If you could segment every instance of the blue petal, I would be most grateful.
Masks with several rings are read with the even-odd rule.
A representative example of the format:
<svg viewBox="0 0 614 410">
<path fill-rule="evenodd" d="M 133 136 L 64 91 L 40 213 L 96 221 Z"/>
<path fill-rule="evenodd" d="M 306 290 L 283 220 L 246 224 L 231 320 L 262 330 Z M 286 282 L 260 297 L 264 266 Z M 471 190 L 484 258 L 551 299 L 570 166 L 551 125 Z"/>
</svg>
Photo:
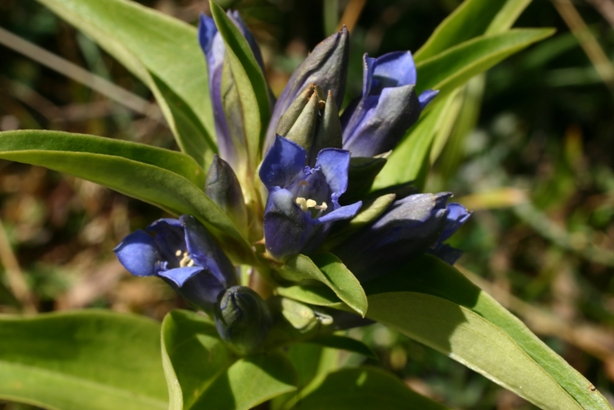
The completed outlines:
<svg viewBox="0 0 614 410">
<path fill-rule="evenodd" d="M 201 47 L 204 53 L 207 54 L 210 52 L 213 44 L 213 40 L 218 31 L 213 19 L 205 14 L 201 13 L 199 22 L 198 31 L 198 39 Z"/>
<path fill-rule="evenodd" d="M 270 254 L 277 259 L 282 260 L 290 256 L 301 252 L 305 244 L 314 233 L 315 223 L 311 218 L 296 205 L 293 194 L 285 189 L 273 188 L 270 192 L 264 216 L 264 227 L 265 245 Z"/>
<path fill-rule="evenodd" d="M 390 87 L 396 87 L 416 84 L 416 68 L 410 51 L 400 51 L 386 54 L 377 58 L 373 72 L 373 77 L 377 82 L 377 87 L 371 87 L 371 93 L 378 92 L 382 89 Z"/>
<path fill-rule="evenodd" d="M 454 265 L 455 262 L 462 256 L 463 252 L 460 250 L 452 247 L 446 244 L 441 244 L 432 249 L 427 252 L 436 256 L 442 260 L 450 265 Z"/>
<path fill-rule="evenodd" d="M 449 238 L 468 220 L 471 215 L 464 206 L 457 203 L 449 203 L 447 206 L 448 213 L 446 217 L 446 222 L 444 226 L 444 230 L 440 238 L 439 237 L 439 242 L 443 242 Z"/>
<path fill-rule="evenodd" d="M 283 187 L 290 185 L 294 178 L 303 171 L 307 157 L 306 151 L 299 145 L 278 135 L 275 140 L 273 147 L 270 149 L 262 163 L 259 173 L 261 180 L 269 190 L 274 186 Z"/>
<path fill-rule="evenodd" d="M 153 237 L 142 230 L 137 230 L 124 238 L 124 239 L 114 250 L 121 264 L 132 274 L 136 276 L 153 276 L 156 272 L 156 263 L 160 260 L 160 256 L 156 249 Z"/>
<path fill-rule="evenodd" d="M 430 89 L 425 91 L 420 94 L 419 99 L 420 105 L 422 110 L 438 95 L 439 91 L 440 90 L 430 90 Z"/>
<path fill-rule="evenodd" d="M 206 229 L 196 218 L 190 215 L 182 215 L 179 220 L 185 229 L 185 239 L 189 255 L 193 259 L 196 264 L 206 268 L 212 274 L 216 277 L 219 282 L 227 286 L 235 285 L 237 281 L 233 265 L 225 254 L 215 241 L 211 234 Z"/>
<path fill-rule="evenodd" d="M 319 168 L 324 175 L 329 186 L 333 193 L 333 200 L 337 200 L 347 189 L 348 181 L 348 174 L 350 159 L 350 152 L 346 150 L 328 148 L 320 151 L 316 160 L 315 168 Z"/>
<path fill-rule="evenodd" d="M 384 88 L 380 96 L 371 96 L 361 101 L 353 114 L 353 118 L 348 121 L 348 127 L 343 130 L 343 148 L 351 151 L 352 156 L 371 157 L 394 149 L 405 133 L 418 119 L 421 111 L 419 101 L 415 94 L 413 84 L 391 88 Z"/>
<path fill-rule="evenodd" d="M 204 268 L 200 266 L 193 266 L 191 267 L 184 267 L 176 268 L 159 272 L 158 276 L 165 278 L 171 281 L 178 287 L 183 287 L 186 281 L 204 270 Z"/>
<path fill-rule="evenodd" d="M 362 98 L 366 98 L 370 94 L 372 86 L 373 77 L 373 73 L 375 68 L 376 62 L 376 58 L 369 57 L 366 52 L 363 56 L 363 79 Z"/>
<path fill-rule="evenodd" d="M 322 223 L 322 224 L 339 220 L 344 220 L 349 219 L 354 217 L 360 209 L 362 205 L 362 200 L 353 204 L 343 206 L 317 219 L 318 223 Z"/>
</svg>

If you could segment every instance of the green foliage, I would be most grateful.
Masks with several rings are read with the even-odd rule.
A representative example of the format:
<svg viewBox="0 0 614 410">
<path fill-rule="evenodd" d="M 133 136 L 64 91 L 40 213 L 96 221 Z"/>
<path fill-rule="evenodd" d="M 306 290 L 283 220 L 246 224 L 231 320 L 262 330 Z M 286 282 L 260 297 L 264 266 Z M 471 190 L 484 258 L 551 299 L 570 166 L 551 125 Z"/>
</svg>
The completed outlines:
<svg viewBox="0 0 614 410">
<path fill-rule="evenodd" d="M 367 311 L 367 298 L 359 282 L 354 276 L 336 256 L 330 253 L 325 253 L 315 256 L 313 262 L 309 257 L 300 254 L 287 261 L 280 272 L 284 279 L 300 282 L 306 280 L 315 280 L 320 282 L 332 289 L 339 299 L 344 302 L 352 309 L 361 315 L 364 316 Z"/>
<path fill-rule="evenodd" d="M 377 279 L 366 286 L 370 307 L 368 316 L 389 326 L 448 355 L 541 407 L 547 409 L 569 408 L 600 409 L 610 409 L 609 405 L 603 396 L 590 388 L 590 383 L 542 342 L 520 321 L 451 266 L 430 256 L 425 256 L 408 266 Z"/>
<path fill-rule="evenodd" d="M 216 149 L 216 143 L 212 138 L 214 130 L 210 99 L 203 97 L 208 95 L 207 68 L 197 41 L 196 31 L 193 27 L 133 2 L 124 0 L 41 0 L 39 1 L 94 40 L 148 86 L 153 93 L 182 151 L 191 156 L 202 166 Z"/>
<path fill-rule="evenodd" d="M 296 383 L 296 373 L 291 363 L 282 353 L 274 351 L 242 358 L 236 358 L 219 338 L 213 323 L 205 317 L 192 312 L 176 310 L 166 316 L 162 326 L 163 363 L 171 398 L 170 410 L 199 409 L 205 406 L 217 409 L 247 409 L 274 397 L 294 390 Z"/>
<path fill-rule="evenodd" d="M 204 193 L 204 173 L 190 158 L 182 154 L 138 144 L 92 136 L 35 130 L 0 133 L 0 158 L 42 166 L 92 181 L 157 206 L 175 215 L 192 214 L 212 229 L 213 233 L 224 243 L 233 244 L 234 256 L 239 260 L 249 260 L 248 245 L 229 219 Z"/>
<path fill-rule="evenodd" d="M 160 357 L 159 324 L 141 317 L 104 311 L 89 310 L 66 313 L 45 314 L 29 318 L 6 316 L 0 318 L 0 398 L 22 401 L 47 408 L 66 410 L 114 410 L 118 409 L 137 410 L 164 409 L 168 406 Z"/>
</svg>

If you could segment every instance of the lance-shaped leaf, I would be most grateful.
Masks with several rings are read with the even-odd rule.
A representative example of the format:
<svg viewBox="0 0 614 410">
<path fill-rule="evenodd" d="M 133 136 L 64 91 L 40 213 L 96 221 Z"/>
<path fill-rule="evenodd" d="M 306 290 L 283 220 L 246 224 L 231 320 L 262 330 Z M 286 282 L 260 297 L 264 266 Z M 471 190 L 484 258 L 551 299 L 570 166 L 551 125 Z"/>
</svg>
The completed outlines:
<svg viewBox="0 0 614 410">
<path fill-rule="evenodd" d="M 214 133 L 210 99 L 206 98 L 208 92 L 206 64 L 198 45 L 195 28 L 154 10 L 142 6 L 135 2 L 122 0 L 38 0 L 43 4 L 80 30 L 92 38 L 104 49 L 121 63 L 152 90 L 174 135 L 181 150 L 194 158 L 201 166 L 216 149 L 216 145 L 211 137 Z"/>
<path fill-rule="evenodd" d="M 124 194 L 155 205 L 177 216 L 184 214 L 193 215 L 206 225 L 212 233 L 235 260 L 249 261 L 251 253 L 250 247 L 228 218 L 203 192 L 204 182 L 204 172 L 185 155 L 162 149 L 134 143 L 93 136 L 60 132 L 34 130 L 36 131 L 15 131 L 0 133 L 0 158 L 46 167 L 100 184 Z"/>
<path fill-rule="evenodd" d="M 169 387 L 171 403 L 169 410 L 182 410 L 207 408 L 218 409 L 248 409 L 276 396 L 295 390 L 296 381 L 296 373 L 292 365 L 285 356 L 277 352 L 250 356 L 238 360 L 226 347 L 219 337 L 214 324 L 207 318 L 190 311 L 176 310 L 171 312 L 165 317 L 162 327 L 162 353 L 164 369 Z"/>
<path fill-rule="evenodd" d="M 488 295 L 474 285 L 454 268 L 430 256 L 424 256 L 365 285 L 369 300 L 368 316 L 455 359 L 544 409 L 611 409 L 605 398 L 597 391 L 590 388 L 591 383 L 581 375 L 533 334 L 525 325 Z"/>
<path fill-rule="evenodd" d="M 363 367 L 351 369 L 343 369 L 330 373 L 316 386 L 310 385 L 303 395 L 299 393 L 296 399 L 287 401 L 282 409 L 299 409 L 304 410 L 327 409 L 350 410 L 358 409 L 365 410 L 377 410 L 381 409 L 398 410 L 445 410 L 447 407 L 415 392 L 407 387 L 403 382 L 393 375 L 378 368 Z"/>
<path fill-rule="evenodd" d="M 439 98 L 465 83 L 473 76 L 487 70 L 504 59 L 538 41 L 545 39 L 554 33 L 554 29 L 515 29 L 500 34 L 484 35 L 462 43 L 430 58 L 416 64 L 419 81 L 417 86 L 420 90 L 433 89 L 441 90 Z"/>
<path fill-rule="evenodd" d="M 531 0 L 510 0 L 502 1 L 480 0 L 466 0 L 453 11 L 435 30 L 424 45 L 415 53 L 414 58 L 416 62 L 432 57 L 458 44 L 484 34 L 503 32 L 510 28 L 523 10 L 527 7 Z"/>
<path fill-rule="evenodd" d="M 367 299 L 359 282 L 354 276 L 337 257 L 329 253 L 318 254 L 312 261 L 308 256 L 300 254 L 290 258 L 282 268 L 280 272 L 285 279 L 299 282 L 306 280 L 315 280 L 321 282 L 334 291 L 338 298 L 363 317 L 367 311 Z"/>
<path fill-rule="evenodd" d="M 114 410 L 118 409 L 137 410 L 166 409 L 168 405 L 167 392 L 164 381 L 162 363 L 160 359 L 159 324 L 141 317 L 104 311 L 90 310 L 77 312 L 46 314 L 28 318 L 17 316 L 5 316 L 0 319 L 0 398 L 28 403 L 39 407 L 68 410 Z"/>
<path fill-rule="evenodd" d="M 265 131 L 270 115 L 268 88 L 261 69 L 252 51 L 248 42 L 240 31 L 226 14 L 221 7 L 210 1 L 211 12 L 216 25 L 224 41 L 226 48 L 226 54 L 238 100 L 234 103 L 239 105 L 241 110 L 245 145 L 244 149 L 247 151 L 247 165 L 243 172 L 238 170 L 239 178 L 243 180 L 248 177 L 253 177 L 253 172 L 259 163 Z"/>
</svg>

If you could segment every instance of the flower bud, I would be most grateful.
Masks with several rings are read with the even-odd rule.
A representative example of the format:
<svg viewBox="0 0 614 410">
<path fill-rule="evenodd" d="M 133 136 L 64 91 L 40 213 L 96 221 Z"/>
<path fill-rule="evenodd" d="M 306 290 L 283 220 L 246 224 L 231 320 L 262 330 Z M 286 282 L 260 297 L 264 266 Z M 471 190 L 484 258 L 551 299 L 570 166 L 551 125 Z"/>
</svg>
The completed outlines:
<svg viewBox="0 0 614 410">
<path fill-rule="evenodd" d="M 240 231 L 247 237 L 247 231 L 248 221 L 247 210 L 240 184 L 234 172 L 228 163 L 215 155 L 212 163 L 207 174 L 205 191 L 208 197 L 226 213 Z"/>
<path fill-rule="evenodd" d="M 325 91 L 331 91 L 338 108 L 343 102 L 349 54 L 349 34 L 345 26 L 340 31 L 330 36 L 317 45 L 309 55 L 297 68 L 293 73 L 274 107 L 268 129 L 264 149 L 265 154 L 274 142 L 278 123 L 282 115 L 286 112 L 302 90 L 310 84 L 315 84 Z"/>
<path fill-rule="evenodd" d="M 277 129 L 277 134 L 300 145 L 308 154 L 307 165 L 314 166 L 317 154 L 324 148 L 341 148 L 341 127 L 337 107 L 331 92 L 325 95 L 321 88 L 312 83 L 298 96 L 280 120 Z"/>
<path fill-rule="evenodd" d="M 341 119 L 343 130 L 343 148 L 351 151 L 352 156 L 365 157 L 371 157 L 394 149 L 405 133 L 418 119 L 422 110 L 438 92 L 430 90 L 426 91 L 419 96 L 415 93 L 416 71 L 411 52 L 392 52 L 377 58 L 371 58 L 364 54 L 363 83 L 362 96 L 351 103 L 344 112 Z"/>
<path fill-rule="evenodd" d="M 273 320 L 268 306 L 260 296 L 250 288 L 242 286 L 233 286 L 219 294 L 214 310 L 214 319 L 219 335 L 237 355 L 247 355 L 258 351 L 262 346 L 273 324 Z"/>
<path fill-rule="evenodd" d="M 402 265 L 426 252 L 450 254 L 450 249 L 441 243 L 454 233 L 471 215 L 463 206 L 455 203 L 445 204 L 452 194 L 446 193 L 439 194 L 415 194 L 394 202 L 377 220 L 337 247 L 333 251 L 348 267 L 362 283 L 384 274 L 391 269 Z"/>
</svg>

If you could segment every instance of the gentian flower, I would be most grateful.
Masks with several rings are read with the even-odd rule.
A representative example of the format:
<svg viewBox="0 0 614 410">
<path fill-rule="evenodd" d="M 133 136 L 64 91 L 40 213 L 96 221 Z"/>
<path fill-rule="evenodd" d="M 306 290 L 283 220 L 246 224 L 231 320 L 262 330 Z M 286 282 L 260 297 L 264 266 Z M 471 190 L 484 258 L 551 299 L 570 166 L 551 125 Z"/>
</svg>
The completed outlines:
<svg viewBox="0 0 614 410">
<path fill-rule="evenodd" d="M 371 224 L 333 250 L 333 251 L 348 267 L 361 282 L 365 282 L 383 274 L 395 267 L 401 266 L 417 256 L 430 251 L 436 255 L 441 254 L 446 262 L 453 263 L 460 253 L 442 242 L 446 240 L 469 218 L 470 214 L 463 206 L 456 203 L 446 204 L 452 194 L 448 193 L 431 194 L 427 193 L 412 195 L 394 202 L 386 212 Z"/>
<path fill-rule="evenodd" d="M 349 152 L 340 149 L 328 148 L 320 151 L 313 168 L 306 166 L 307 156 L 306 150 L 299 145 L 282 137 L 278 136 L 263 162 L 260 169 L 260 178 L 267 188 L 269 193 L 264 216 L 264 226 L 265 246 L 270 255 L 280 261 L 299 253 L 307 254 L 315 250 L 325 238 L 334 221 L 352 218 L 358 211 L 363 203 L 359 202 L 345 206 L 339 206 L 338 198 L 347 190 L 347 175 L 350 156 Z"/>
<path fill-rule="evenodd" d="M 436 95 L 437 91 L 429 90 L 424 92 L 418 97 L 415 92 L 416 77 L 416 70 L 411 53 L 407 51 L 389 53 L 377 58 L 372 58 L 364 54 L 363 81 L 362 96 L 353 101 L 345 110 L 341 118 L 343 130 L 343 148 L 349 150 L 354 157 L 372 157 L 394 149 L 407 129 L 413 125 L 418 119 L 422 110 Z"/>
<path fill-rule="evenodd" d="M 330 36 L 317 45 L 304 61 L 296 68 L 274 106 L 264 145 L 264 153 L 266 153 L 275 140 L 277 125 L 280 119 L 300 93 L 310 84 L 316 84 L 326 93 L 331 92 L 338 108 L 342 104 L 344 95 L 349 54 L 349 35 L 347 30 L 344 26 L 340 31 Z"/>
<path fill-rule="evenodd" d="M 234 352 L 240 355 L 246 355 L 255 352 L 261 348 L 273 324 L 273 318 L 268 306 L 256 292 L 246 286 L 232 286 L 220 294 L 214 308 L 214 318 L 217 330 L 220 336 Z"/>
<path fill-rule="evenodd" d="M 213 111 L 219 152 L 221 158 L 228 162 L 239 175 L 243 174 L 244 168 L 248 166 L 248 157 L 246 151 L 246 144 L 241 106 L 238 100 L 238 93 L 226 57 L 226 47 L 213 19 L 201 13 L 198 31 L 199 42 L 206 58 L 209 77 L 209 88 Z M 258 46 L 254 38 L 237 11 L 228 11 L 227 14 L 246 39 L 260 68 L 264 71 L 263 60 Z M 251 164 L 255 167 L 258 164 Z"/>
<path fill-rule="evenodd" d="M 163 279 L 180 294 L 189 301 L 206 312 L 211 313 L 218 294 L 228 287 L 235 285 L 237 281 L 235 270 L 230 261 L 216 243 L 211 235 L 201 223 L 192 216 L 184 215 L 177 219 L 159 219 L 143 230 L 137 230 L 126 237 L 114 250 L 121 264 L 131 273 L 136 276 L 156 276 Z"/>
</svg>

